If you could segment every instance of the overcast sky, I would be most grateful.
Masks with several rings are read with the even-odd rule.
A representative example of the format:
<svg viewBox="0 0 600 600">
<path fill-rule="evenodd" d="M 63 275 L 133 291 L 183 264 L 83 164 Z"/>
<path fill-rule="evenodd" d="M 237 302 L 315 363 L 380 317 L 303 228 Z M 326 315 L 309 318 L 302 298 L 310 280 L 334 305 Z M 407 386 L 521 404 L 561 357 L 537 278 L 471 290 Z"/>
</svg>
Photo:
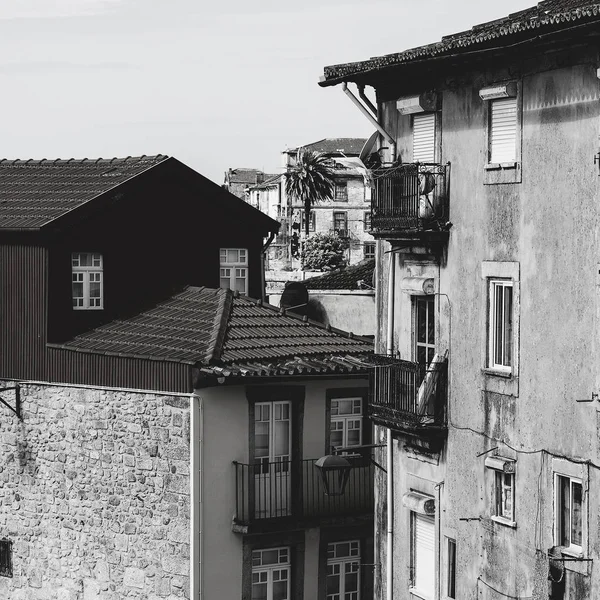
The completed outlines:
<svg viewBox="0 0 600 600">
<path fill-rule="evenodd" d="M 0 0 L 1 156 L 9 158 L 106 157 L 161 153 L 172 155 L 220 184 L 227 167 L 254 167 L 277 172 L 281 150 L 329 137 L 369 137 L 372 127 L 337 87 L 324 89 L 316 85 L 325 65 L 357 61 L 436 41 L 446 35 L 533 5 L 533 0 L 506 0 L 502 3 L 472 0 L 238 0 Z"/>
</svg>

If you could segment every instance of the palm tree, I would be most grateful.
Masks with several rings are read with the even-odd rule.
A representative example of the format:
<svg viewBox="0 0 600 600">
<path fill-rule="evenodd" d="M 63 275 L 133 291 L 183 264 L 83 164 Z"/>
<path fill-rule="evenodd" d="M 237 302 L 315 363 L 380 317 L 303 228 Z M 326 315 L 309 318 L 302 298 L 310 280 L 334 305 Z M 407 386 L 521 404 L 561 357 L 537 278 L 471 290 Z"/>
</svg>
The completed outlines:
<svg viewBox="0 0 600 600">
<path fill-rule="evenodd" d="M 334 188 L 334 175 L 332 169 L 327 165 L 328 159 L 323 153 L 300 149 L 297 154 L 296 164 L 289 168 L 285 176 L 285 185 L 286 195 L 303 203 L 305 220 L 305 231 L 307 238 L 309 234 L 310 216 L 313 203 L 331 199 Z"/>
</svg>

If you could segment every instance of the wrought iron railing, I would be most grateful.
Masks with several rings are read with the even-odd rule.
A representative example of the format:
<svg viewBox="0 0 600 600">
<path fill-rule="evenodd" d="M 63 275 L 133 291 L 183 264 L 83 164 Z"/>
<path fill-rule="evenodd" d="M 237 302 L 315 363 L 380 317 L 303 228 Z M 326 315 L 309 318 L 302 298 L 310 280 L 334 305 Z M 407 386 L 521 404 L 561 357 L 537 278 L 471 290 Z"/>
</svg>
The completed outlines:
<svg viewBox="0 0 600 600">
<path fill-rule="evenodd" d="M 381 231 L 424 230 L 443 230 L 448 220 L 448 165 L 433 163 L 407 163 L 392 167 L 379 168 L 372 171 L 374 186 L 371 204 L 371 228 L 373 232 Z"/>
<path fill-rule="evenodd" d="M 444 427 L 446 423 L 447 387 L 447 360 L 428 366 L 384 356 L 379 356 L 374 359 L 375 365 L 371 373 L 369 409 L 369 416 L 376 423 L 399 430 L 435 427 Z"/>
<path fill-rule="evenodd" d="M 373 466 L 369 459 L 349 458 L 353 465 L 344 494 L 340 496 L 326 496 L 320 472 L 315 466 L 316 459 L 307 459 L 295 461 L 262 462 L 255 464 L 244 464 L 234 461 L 236 506 L 234 520 L 237 524 L 246 525 L 276 519 L 287 518 L 297 521 L 309 521 L 320 518 L 351 516 L 372 513 L 374 507 Z"/>
</svg>

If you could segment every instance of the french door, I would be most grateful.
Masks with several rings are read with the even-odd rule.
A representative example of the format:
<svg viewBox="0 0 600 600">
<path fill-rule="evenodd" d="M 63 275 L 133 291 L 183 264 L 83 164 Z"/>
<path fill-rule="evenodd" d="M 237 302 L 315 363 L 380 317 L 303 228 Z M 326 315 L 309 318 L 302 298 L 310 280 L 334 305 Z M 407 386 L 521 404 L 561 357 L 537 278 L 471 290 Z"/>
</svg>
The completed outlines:
<svg viewBox="0 0 600 600">
<path fill-rule="evenodd" d="M 256 518 L 270 518 L 286 516 L 291 512 L 291 401 L 275 401 L 273 402 L 256 402 L 255 407 L 254 436 L 254 480 L 255 492 L 254 497 Z"/>
</svg>

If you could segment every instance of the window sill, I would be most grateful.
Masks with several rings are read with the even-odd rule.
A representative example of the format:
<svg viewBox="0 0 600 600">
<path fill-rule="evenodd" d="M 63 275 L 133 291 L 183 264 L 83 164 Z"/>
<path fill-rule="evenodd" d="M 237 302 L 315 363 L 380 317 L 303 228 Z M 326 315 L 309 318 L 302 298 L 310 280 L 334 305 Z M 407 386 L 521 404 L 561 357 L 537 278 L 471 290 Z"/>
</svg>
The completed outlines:
<svg viewBox="0 0 600 600">
<path fill-rule="evenodd" d="M 560 547 L 560 551 L 561 555 L 572 558 L 583 558 L 584 554 L 582 549 L 577 547 L 572 547 Z"/>
<path fill-rule="evenodd" d="M 516 169 L 518 164 L 517 162 L 507 162 L 503 163 L 487 163 L 484 167 L 485 171 L 495 170 Z"/>
<path fill-rule="evenodd" d="M 503 517 L 492 515 L 491 520 L 497 523 L 510 528 L 516 529 L 517 525 L 516 521 L 512 521 Z"/>
<path fill-rule="evenodd" d="M 416 588 L 414 587 L 410 587 L 409 589 L 409 593 L 414 597 L 418 598 L 422 600 L 431 600 L 431 596 L 426 594 L 426 593 L 420 591 Z"/>
<path fill-rule="evenodd" d="M 521 173 L 521 162 L 508 162 L 506 163 L 488 163 L 484 165 L 484 185 L 521 183 L 522 178 Z"/>
<path fill-rule="evenodd" d="M 507 371 L 485 367 L 481 371 L 486 375 L 501 377 L 507 379 L 512 378 L 512 370 Z"/>
</svg>

